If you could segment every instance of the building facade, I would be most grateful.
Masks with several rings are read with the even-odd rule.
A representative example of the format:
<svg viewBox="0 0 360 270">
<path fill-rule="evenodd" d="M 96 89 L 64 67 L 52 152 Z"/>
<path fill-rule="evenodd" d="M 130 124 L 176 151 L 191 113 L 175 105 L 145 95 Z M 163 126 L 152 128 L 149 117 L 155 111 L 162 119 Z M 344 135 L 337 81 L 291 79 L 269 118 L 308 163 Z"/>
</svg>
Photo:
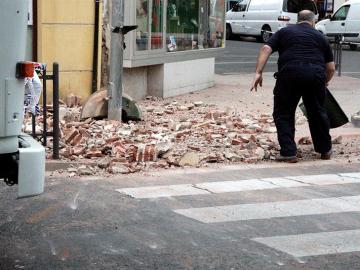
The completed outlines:
<svg viewBox="0 0 360 270">
<path fill-rule="evenodd" d="M 101 36 L 101 27 L 97 27 L 101 24 L 101 19 L 98 15 L 101 11 L 101 1 L 87 0 L 29 0 L 29 20 L 27 60 L 37 61 L 48 65 L 48 70 L 51 72 L 53 62 L 58 62 L 60 66 L 60 94 L 61 98 L 65 98 L 68 94 L 73 93 L 85 99 L 93 92 L 100 88 L 100 73 L 101 39 L 96 37 Z"/>
<path fill-rule="evenodd" d="M 166 97 L 206 88 L 214 84 L 214 65 L 216 52 L 225 46 L 224 28 L 225 24 L 225 0 L 124 0 L 125 8 L 125 25 L 138 25 L 138 30 L 129 33 L 126 37 L 127 48 L 124 52 L 124 79 L 125 91 L 138 100 L 148 95 Z M 29 0 L 29 17 L 28 60 L 47 63 L 51 72 L 51 64 L 55 61 L 60 64 L 60 94 L 62 99 L 72 92 L 85 99 L 93 92 L 101 88 L 100 81 L 107 88 L 107 71 L 109 51 L 109 12 L 108 7 L 110 0 Z"/>
</svg>

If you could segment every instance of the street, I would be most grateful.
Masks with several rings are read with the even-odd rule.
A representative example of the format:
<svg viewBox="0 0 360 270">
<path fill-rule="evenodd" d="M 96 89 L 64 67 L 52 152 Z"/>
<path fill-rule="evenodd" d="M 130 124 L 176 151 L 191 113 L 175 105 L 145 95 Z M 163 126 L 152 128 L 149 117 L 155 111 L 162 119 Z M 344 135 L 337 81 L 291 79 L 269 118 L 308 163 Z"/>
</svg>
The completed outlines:
<svg viewBox="0 0 360 270">
<path fill-rule="evenodd" d="M 262 44 L 251 38 L 238 37 L 236 40 L 226 40 L 226 49 L 218 54 L 216 61 L 216 74 L 225 74 L 223 75 L 242 73 L 253 73 L 255 70 L 258 52 Z M 346 46 L 344 46 L 342 66 L 342 72 L 343 76 L 348 76 L 356 78 L 360 78 L 359 64 L 360 60 L 360 48 L 356 51 L 352 51 Z M 271 56 L 264 72 L 275 72 L 277 69 L 277 61 L 278 55 L 276 53 Z"/>
<path fill-rule="evenodd" d="M 310 162 L 296 166 L 272 165 L 253 165 L 224 168 L 220 170 L 183 170 L 158 173 L 152 175 L 141 175 L 100 179 L 95 177 L 75 179 L 48 177 L 46 191 L 42 196 L 14 201 L 16 189 L 6 188 L 2 182 L 0 188 L 1 207 L 0 212 L 0 269 L 7 269 L 255 269 L 360 269 L 360 206 L 359 202 L 360 186 L 359 164 L 340 164 L 330 161 L 317 164 Z"/>
<path fill-rule="evenodd" d="M 265 151 L 260 151 L 260 157 L 230 161 L 240 152 L 252 153 L 251 147 L 258 151 L 262 135 L 276 141 L 276 130 L 265 130 L 273 124 L 271 119 L 274 79 L 272 74 L 276 69 L 277 55 L 272 56 L 264 74 L 264 84 L 261 91 L 250 93 L 250 86 L 260 44 L 248 39 L 227 41 L 227 47 L 216 59 L 215 85 L 205 90 L 165 99 L 146 99 L 138 103 L 144 112 L 143 121 L 129 124 L 128 128 L 103 120 L 87 122 L 84 128 L 91 134 L 83 140 L 89 140 L 94 133 L 107 150 L 113 148 L 123 150 L 127 144 L 111 144 L 115 132 L 124 138 L 141 141 L 139 136 L 153 131 L 155 137 L 172 123 L 176 123 L 174 130 L 168 129 L 168 136 L 179 135 L 171 142 L 183 146 L 185 154 L 196 154 L 195 165 L 189 165 L 192 158 L 183 166 L 165 158 L 137 163 L 144 167 L 140 170 L 114 173 L 108 171 L 103 162 L 107 157 L 65 158 L 52 164 L 60 167 L 52 171 L 48 168 L 44 193 L 36 197 L 17 199 L 17 187 L 8 187 L 0 181 L 0 269 L 55 269 L 194 270 L 244 270 L 313 270 L 317 269 L 342 270 L 360 269 L 360 161 L 359 129 L 349 124 L 331 131 L 333 138 L 339 140 L 333 147 L 333 160 L 323 161 L 314 153 L 311 143 L 299 144 L 299 164 L 282 164 L 265 157 Z M 359 109 L 358 73 L 359 51 L 344 50 L 344 71 L 346 76 L 334 78 L 330 86 L 333 93 L 349 117 Z M 257 129 L 242 141 L 225 144 L 232 134 L 238 135 L 237 126 L 243 128 L 252 125 Z M 298 111 L 296 139 L 309 135 L 306 119 Z M 216 152 L 223 158 L 222 163 L 212 156 Z M 174 108 L 166 113 L 160 111 L 170 105 Z M 75 143 L 67 145 L 70 149 L 77 148 Z M 68 121 L 69 126 L 83 124 Z M 199 106 L 185 107 L 198 102 Z M 266 122 L 254 125 L 259 119 Z M 115 159 L 121 164 L 126 164 L 120 159 Z M 208 139 L 200 143 L 202 136 Z M 201 154 L 210 159 L 200 158 Z M 199 135 L 191 139 L 189 135 Z"/>
</svg>

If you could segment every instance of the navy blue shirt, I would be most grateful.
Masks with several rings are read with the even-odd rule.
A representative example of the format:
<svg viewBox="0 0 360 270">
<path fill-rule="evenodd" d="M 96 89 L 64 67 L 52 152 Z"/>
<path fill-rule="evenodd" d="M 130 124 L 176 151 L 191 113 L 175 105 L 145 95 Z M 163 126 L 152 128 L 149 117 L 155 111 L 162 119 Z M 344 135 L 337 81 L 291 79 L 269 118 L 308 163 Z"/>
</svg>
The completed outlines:
<svg viewBox="0 0 360 270">
<path fill-rule="evenodd" d="M 285 65 L 294 62 L 310 63 L 321 66 L 325 69 L 327 63 L 332 62 L 334 59 L 330 45 L 323 35 L 317 30 L 306 23 L 300 23 L 302 24 L 290 25 L 276 32 L 267 43 L 275 53 L 275 50 L 279 52 L 278 68 L 280 72 Z"/>
</svg>

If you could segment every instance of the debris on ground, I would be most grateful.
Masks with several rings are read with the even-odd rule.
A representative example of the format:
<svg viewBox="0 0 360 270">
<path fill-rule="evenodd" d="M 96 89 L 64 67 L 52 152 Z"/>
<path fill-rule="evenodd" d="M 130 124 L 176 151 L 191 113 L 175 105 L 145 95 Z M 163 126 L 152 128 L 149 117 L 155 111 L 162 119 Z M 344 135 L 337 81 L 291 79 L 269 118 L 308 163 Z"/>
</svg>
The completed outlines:
<svg viewBox="0 0 360 270">
<path fill-rule="evenodd" d="M 170 102 L 154 97 L 149 97 L 140 103 L 143 114 L 143 120 L 138 122 L 132 121 L 126 123 L 114 121 L 87 119 L 84 123 L 80 121 L 81 106 L 73 106 L 78 100 L 72 95 L 65 100 L 72 106 L 62 105 L 60 109 L 61 131 L 60 155 L 62 159 L 71 162 L 77 162 L 96 161 L 97 168 L 82 167 L 77 170 L 71 170 L 67 173 L 82 175 L 91 175 L 101 172 L 112 174 L 124 174 L 141 171 L 148 169 L 164 169 L 174 167 L 200 167 L 210 163 L 235 163 L 239 162 L 254 163 L 275 156 L 278 147 L 269 135 L 276 132 L 271 115 L 262 114 L 258 116 L 250 115 L 241 116 L 237 113 L 229 110 L 223 111 L 211 104 L 207 104 L 203 101 L 191 102 Z M 31 132 L 31 118 L 25 120 L 25 130 Z M 42 130 L 41 117 L 38 117 L 37 132 Z M 51 108 L 48 114 L 51 127 Z M 48 149 L 51 156 L 51 140 Z"/>
<path fill-rule="evenodd" d="M 141 121 L 130 121 L 126 123 L 116 121 L 88 119 L 80 121 L 81 108 L 75 99 L 77 106 L 73 106 L 73 97 L 66 99 L 71 107 L 62 104 L 60 108 L 61 133 L 60 154 L 62 160 L 70 163 L 86 165 L 75 168 L 70 168 L 67 172 L 70 177 L 78 175 L 123 174 L 180 167 L 206 167 L 212 164 L 256 163 L 268 160 L 274 160 L 279 148 L 276 139 L 276 129 L 271 114 L 248 114 L 227 108 L 223 110 L 216 106 L 202 101 L 166 100 L 154 97 L 149 97 L 138 103 L 143 113 Z M 308 159 L 307 152 L 312 153 L 309 158 L 315 158 L 310 137 L 303 137 L 298 141 L 300 154 Z M 349 152 L 341 136 L 333 139 L 333 144 L 339 144 L 337 154 L 346 157 Z M 27 117 L 24 123 L 24 131 L 31 133 L 31 118 Z M 48 131 L 52 132 L 51 105 L 48 109 Z M 41 115 L 37 120 L 36 131 L 41 133 L 43 124 Z M 51 158 L 51 137 L 48 142 L 47 157 Z"/>
<path fill-rule="evenodd" d="M 312 143 L 312 141 L 310 137 L 302 137 L 298 142 L 299 145 L 311 145 Z"/>
</svg>

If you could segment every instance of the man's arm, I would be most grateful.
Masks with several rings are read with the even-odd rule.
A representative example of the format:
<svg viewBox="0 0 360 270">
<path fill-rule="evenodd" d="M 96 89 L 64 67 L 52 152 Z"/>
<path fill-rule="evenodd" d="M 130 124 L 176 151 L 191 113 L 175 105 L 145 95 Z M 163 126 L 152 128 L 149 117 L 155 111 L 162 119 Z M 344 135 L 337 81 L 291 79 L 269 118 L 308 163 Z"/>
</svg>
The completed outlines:
<svg viewBox="0 0 360 270">
<path fill-rule="evenodd" d="M 257 62 L 255 77 L 253 82 L 252 85 L 251 91 L 253 91 L 255 89 L 256 92 L 259 84 L 261 88 L 262 86 L 262 80 L 263 82 L 262 74 L 265 66 L 269 58 L 273 51 L 271 47 L 268 45 L 264 45 L 260 50 Z"/>
<path fill-rule="evenodd" d="M 326 63 L 326 84 L 328 85 L 331 80 L 332 79 L 334 74 L 336 70 L 335 68 L 335 64 L 332 60 L 332 62 Z"/>
</svg>

